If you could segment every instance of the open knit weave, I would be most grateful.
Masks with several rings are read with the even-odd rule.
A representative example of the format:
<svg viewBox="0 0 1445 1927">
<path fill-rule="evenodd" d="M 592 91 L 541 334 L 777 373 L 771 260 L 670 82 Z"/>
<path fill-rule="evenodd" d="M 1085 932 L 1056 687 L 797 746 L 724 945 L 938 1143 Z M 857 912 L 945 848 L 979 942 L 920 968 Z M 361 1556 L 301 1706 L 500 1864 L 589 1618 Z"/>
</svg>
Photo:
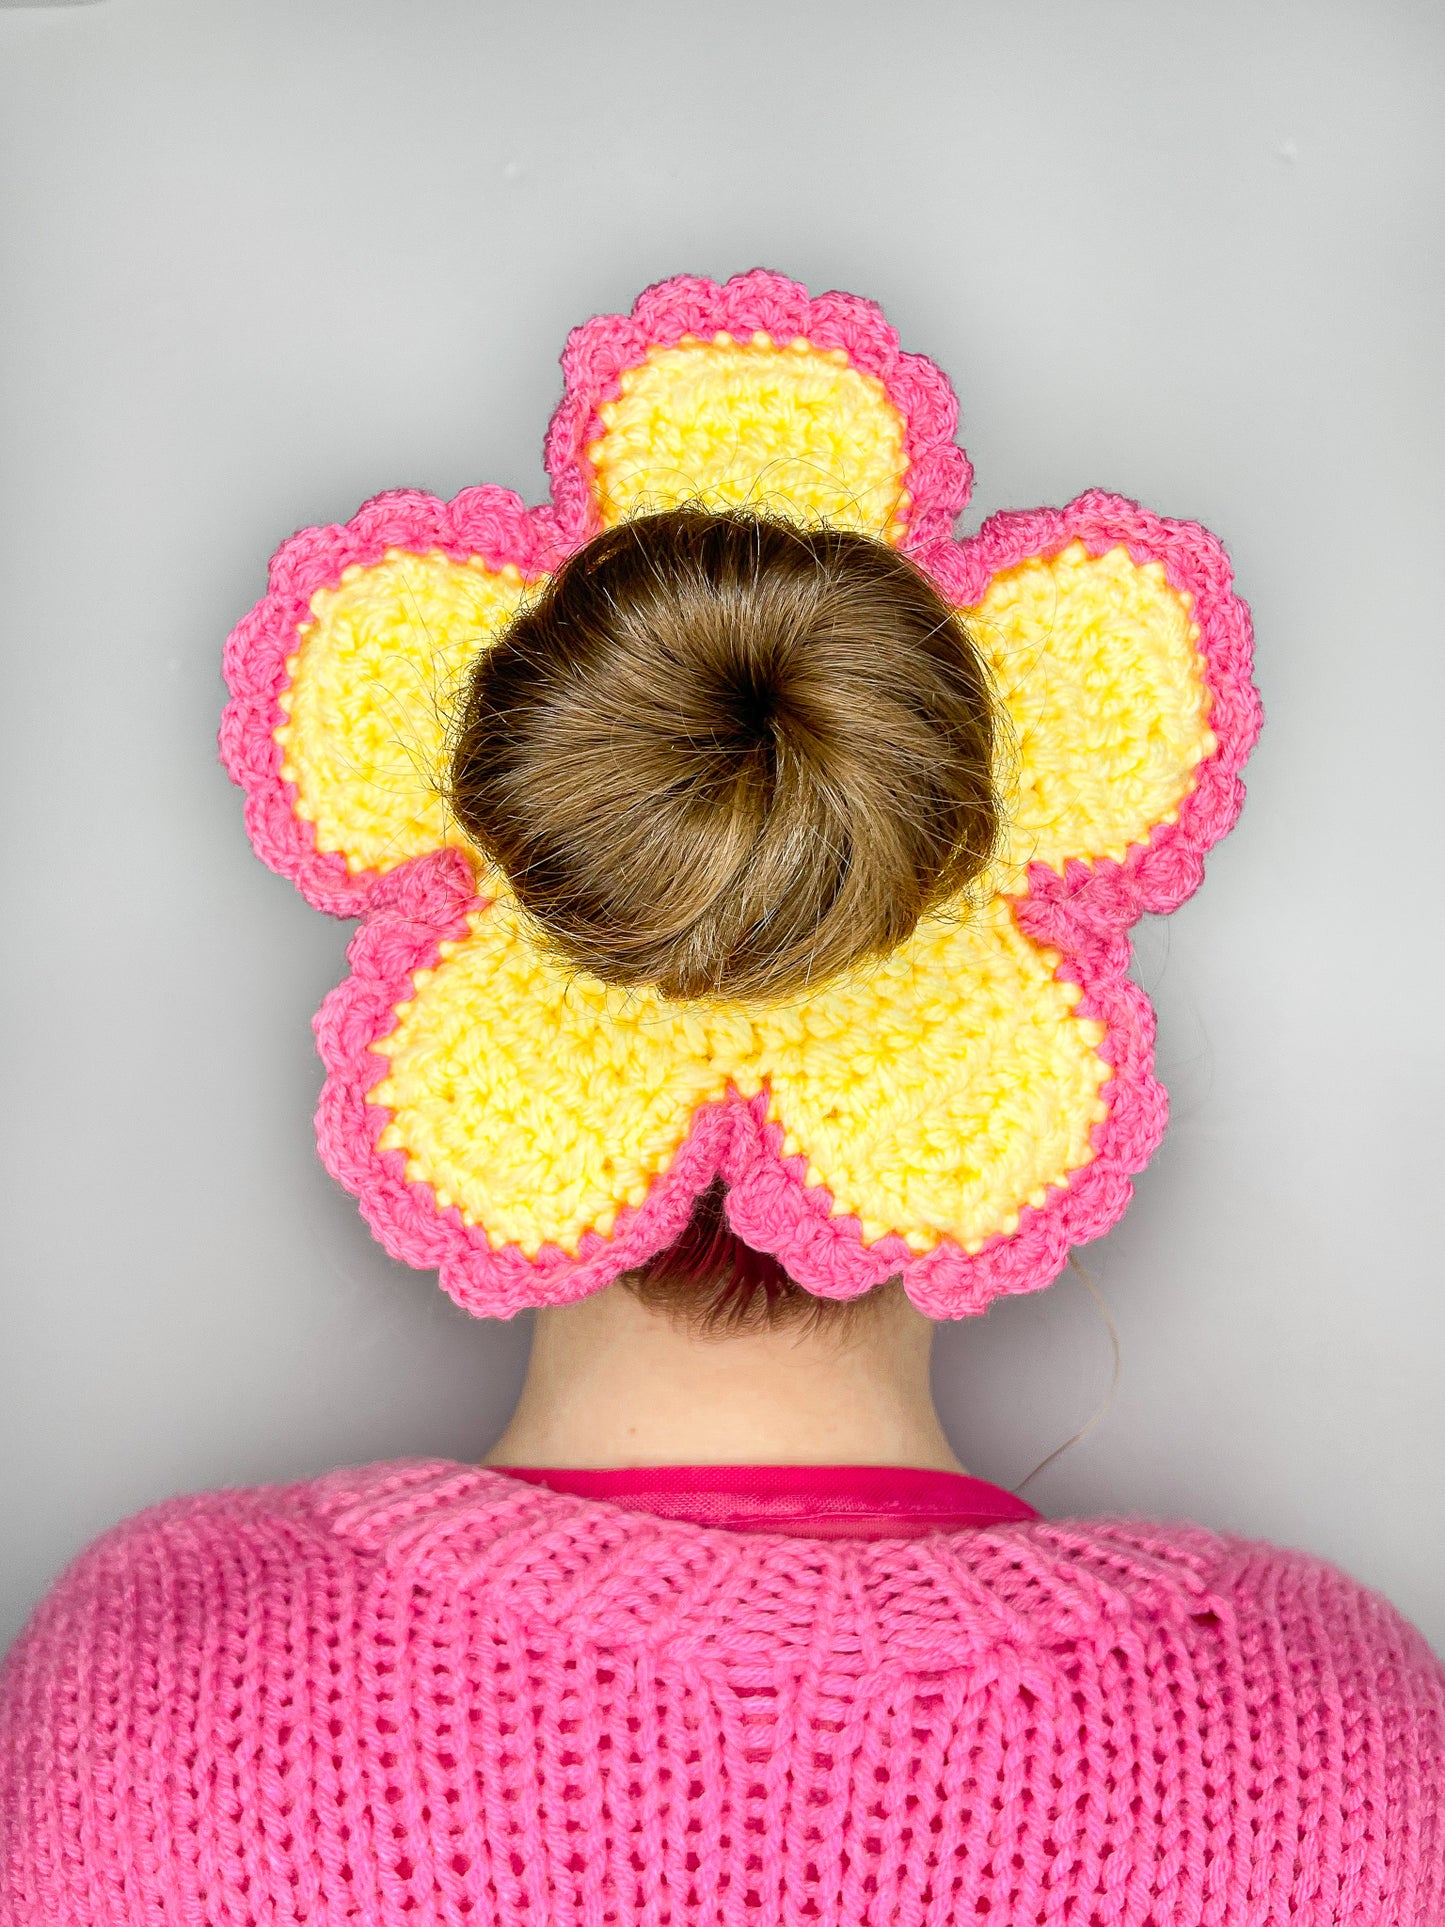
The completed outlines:
<svg viewBox="0 0 1445 1927">
<path fill-rule="evenodd" d="M 908 1538 L 814 1540 L 664 1519 L 444 1460 L 348 1469 L 307 1484 L 200 1495 L 156 1506 L 98 1539 L 54 1589 L 0 1670 L 0 1924 L 11 1927 L 486 1927 L 664 1927 L 883 1927 L 1044 1927 L 1441 1927 L 1445 1670 L 1387 1602 L 1315 1559 L 1187 1526 L 1027 1520 Z"/>
</svg>

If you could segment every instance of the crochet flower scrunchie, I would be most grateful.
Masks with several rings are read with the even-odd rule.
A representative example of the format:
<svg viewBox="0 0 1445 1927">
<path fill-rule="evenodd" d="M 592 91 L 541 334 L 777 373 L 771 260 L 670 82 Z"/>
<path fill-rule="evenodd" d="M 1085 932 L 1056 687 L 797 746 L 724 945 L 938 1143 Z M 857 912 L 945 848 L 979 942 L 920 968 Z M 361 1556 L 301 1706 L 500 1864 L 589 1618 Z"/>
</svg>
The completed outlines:
<svg viewBox="0 0 1445 1927">
<path fill-rule="evenodd" d="M 898 1274 L 923 1312 L 952 1318 L 1052 1280 L 1075 1245 L 1114 1225 L 1165 1125 L 1165 1095 L 1152 1074 L 1153 1009 L 1127 975 L 1130 925 L 1178 906 L 1201 881 L 1203 855 L 1238 816 L 1241 768 L 1259 728 L 1248 615 L 1214 536 L 1098 491 L 1059 509 L 996 514 L 964 541 L 951 534 L 972 483 L 949 383 L 928 359 L 905 353 L 876 305 L 757 271 L 723 284 L 680 276 L 572 332 L 562 359 L 566 389 L 545 441 L 553 500 L 535 509 L 494 485 L 468 488 L 449 503 L 405 489 L 374 497 L 348 524 L 300 531 L 273 558 L 267 594 L 228 639 L 222 748 L 257 852 L 321 910 L 362 920 L 349 949 L 351 973 L 314 1020 L 327 1077 L 316 1121 L 321 1153 L 391 1255 L 427 1269 L 471 1312 L 498 1316 L 592 1292 L 674 1241 L 699 1193 L 720 1176 L 732 1227 L 817 1295 L 847 1299 Z M 446 735 L 470 662 L 571 550 L 627 515 L 682 500 L 844 524 L 901 546 L 964 614 L 1011 716 L 1016 749 L 1005 846 L 972 913 L 928 919 L 897 952 L 783 1005 L 677 1004 L 565 970 L 532 939 L 501 878 L 487 872 L 445 808 Z"/>
</svg>

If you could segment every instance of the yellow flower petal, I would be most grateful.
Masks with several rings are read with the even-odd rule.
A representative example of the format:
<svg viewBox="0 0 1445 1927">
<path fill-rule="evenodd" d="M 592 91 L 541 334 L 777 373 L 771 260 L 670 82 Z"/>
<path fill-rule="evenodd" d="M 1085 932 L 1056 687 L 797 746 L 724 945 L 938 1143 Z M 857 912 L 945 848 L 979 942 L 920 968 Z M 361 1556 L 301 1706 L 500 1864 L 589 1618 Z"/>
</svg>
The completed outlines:
<svg viewBox="0 0 1445 1927">
<path fill-rule="evenodd" d="M 921 1253 L 948 1236 L 975 1250 L 992 1234 L 1016 1230 L 1019 1210 L 1093 1160 L 1090 1131 L 1108 1112 L 1099 1091 L 1112 1069 L 1097 1054 L 1106 1026 L 1072 1014 L 1079 990 L 1053 980 L 1058 954 L 1038 949 L 1018 932 L 1006 904 L 997 899 L 966 921 L 931 920 L 884 963 L 789 1007 L 754 1013 L 758 1068 L 770 1082 L 773 1113 L 785 1123 L 785 1154 L 806 1156 L 809 1182 L 828 1186 L 836 1212 L 857 1214 L 871 1243 L 891 1230 Z"/>
<path fill-rule="evenodd" d="M 1172 589 L 1159 562 L 1137 565 L 1122 546 L 1093 558 L 1079 541 L 1050 558 L 1026 561 L 995 576 L 980 606 L 964 613 L 1011 712 L 1019 750 L 1017 793 L 1010 801 L 1011 840 L 1001 875 L 1003 888 L 1018 888 L 1021 867 L 1038 860 L 1061 870 L 1070 858 L 1109 857 L 1122 862 L 1130 844 L 1146 842 L 1152 827 L 1176 820 L 1180 804 L 1195 787 L 1197 767 L 1217 746 L 1208 724 L 1210 701 L 1189 597 Z"/>
<path fill-rule="evenodd" d="M 704 343 L 690 337 L 677 347 L 652 349 L 643 362 L 620 375 L 620 398 L 600 406 L 604 432 L 589 448 L 602 520 L 609 526 L 637 512 L 695 501 L 714 508 L 743 506 L 796 520 L 822 520 L 898 540 L 906 467 L 903 423 L 877 378 L 853 369 L 842 350 L 818 351 L 802 340 L 780 346 L 761 334 L 741 343 L 724 334 Z"/>
<path fill-rule="evenodd" d="M 466 841 L 447 814 L 441 781 L 446 731 L 468 666 L 513 615 L 526 591 L 514 566 L 492 571 L 475 558 L 465 563 L 391 549 L 379 565 L 346 569 L 338 588 L 317 590 L 290 664 L 291 683 L 277 700 L 288 718 L 274 733 L 283 750 L 283 775 L 297 787 L 296 814 L 314 823 L 317 849 L 343 855 L 351 871 L 386 871 L 425 851 Z"/>
<path fill-rule="evenodd" d="M 406 1151 L 408 1180 L 430 1183 L 442 1204 L 456 1204 L 465 1222 L 484 1227 L 494 1246 L 515 1242 L 532 1256 L 549 1242 L 571 1253 L 588 1227 L 609 1232 L 622 1202 L 639 1200 L 677 1153 L 697 1105 L 724 1095 L 730 1062 L 746 1057 L 752 1044 L 746 1017 L 719 1011 L 700 1023 L 689 1008 L 665 1004 L 650 993 L 610 989 L 584 973 L 565 971 L 534 946 L 506 900 L 473 917 L 470 937 L 451 948 L 433 973 L 416 972 L 416 996 L 402 1007 L 395 1031 L 372 1047 L 389 1059 L 389 1073 L 367 1099 L 394 1112 L 379 1147 Z"/>
</svg>

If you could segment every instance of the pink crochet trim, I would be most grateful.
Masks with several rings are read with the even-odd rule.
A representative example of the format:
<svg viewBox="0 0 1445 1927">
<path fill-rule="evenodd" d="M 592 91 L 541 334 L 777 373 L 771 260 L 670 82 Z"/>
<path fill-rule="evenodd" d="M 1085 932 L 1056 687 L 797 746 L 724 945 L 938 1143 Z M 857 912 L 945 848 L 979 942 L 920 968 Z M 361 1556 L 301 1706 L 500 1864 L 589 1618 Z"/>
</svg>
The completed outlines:
<svg viewBox="0 0 1445 1927">
<path fill-rule="evenodd" d="M 458 562 L 475 556 L 494 569 L 513 562 L 528 580 L 549 572 L 599 529 L 587 446 L 604 431 L 598 408 L 621 393 L 619 376 L 655 346 L 675 346 L 685 335 L 729 332 L 742 340 L 761 330 L 783 342 L 804 335 L 819 349 L 842 348 L 860 371 L 877 377 L 906 425 L 909 546 L 945 539 L 970 495 L 972 469 L 954 437 L 957 401 L 945 376 L 929 359 L 900 351 L 896 333 L 874 302 L 838 291 L 810 300 L 803 286 L 764 269 L 724 284 L 683 275 L 644 291 L 629 316 L 599 315 L 573 330 L 563 352 L 564 395 L 546 434 L 545 455 L 554 501 L 530 510 L 513 491 L 490 485 L 467 488 L 449 503 L 417 490 L 388 491 L 369 500 L 347 524 L 303 529 L 282 544 L 271 562 L 267 594 L 233 631 L 224 650 L 224 672 L 231 695 L 219 740 L 225 767 L 245 792 L 247 830 L 261 860 L 296 883 L 313 907 L 341 916 L 365 915 L 399 873 L 349 872 L 341 856 L 316 852 L 313 827 L 295 815 L 295 787 L 281 777 L 282 754 L 273 731 L 285 719 L 277 700 L 288 684 L 286 665 L 317 588 L 336 588 L 346 567 L 375 565 L 390 547 L 419 554 L 439 552 Z"/>
<path fill-rule="evenodd" d="M 244 789 L 246 828 L 257 853 L 273 870 L 293 880 L 312 907 L 341 917 L 361 916 L 380 901 L 405 871 L 350 873 L 341 855 L 316 851 L 313 825 L 295 815 L 296 786 L 282 778 L 282 752 L 273 732 L 286 719 L 277 699 L 288 686 L 287 659 L 296 651 L 298 629 L 309 620 L 315 591 L 337 587 L 347 567 L 377 565 L 391 548 L 421 555 L 438 552 L 459 563 L 477 556 L 493 570 L 513 562 L 529 580 L 554 569 L 566 553 L 553 507 L 526 508 L 516 493 L 490 484 L 466 489 L 448 503 L 417 490 L 392 490 L 370 499 L 347 524 L 302 529 L 282 544 L 271 561 L 266 595 L 227 638 L 222 667 L 232 697 L 223 714 L 219 743 L 230 778 Z"/>
<path fill-rule="evenodd" d="M 685 336 L 709 337 L 722 331 L 744 340 L 761 331 L 780 344 L 804 337 L 818 350 L 842 349 L 858 371 L 877 378 L 905 424 L 906 486 L 913 501 L 906 515 L 911 546 L 949 538 L 954 520 L 968 502 L 973 471 L 965 453 L 954 441 L 958 402 L 946 377 L 927 357 L 901 352 L 896 333 L 876 303 L 852 294 L 834 291 L 811 300 L 803 286 L 777 273 L 757 269 L 720 285 L 706 279 L 681 275 L 647 289 L 636 301 L 630 316 L 600 315 L 572 330 L 562 357 L 566 391 L 547 433 L 544 453 L 561 530 L 574 545 L 586 540 L 599 529 L 587 447 L 604 432 L 598 406 L 619 396 L 621 372 L 643 361 L 650 349 L 676 346 Z"/>
<path fill-rule="evenodd" d="M 346 525 L 300 531 L 273 558 L 267 595 L 227 640 L 224 669 L 232 695 L 220 732 L 225 766 L 246 792 L 246 825 L 259 855 L 323 911 L 366 918 L 348 950 L 351 976 L 325 999 L 314 1026 L 328 1074 L 316 1119 L 320 1152 L 391 1256 L 438 1272 L 442 1288 L 475 1314 L 506 1317 L 530 1305 L 569 1302 L 599 1288 L 677 1238 L 700 1191 L 721 1175 L 731 1224 L 750 1245 L 776 1254 L 794 1278 L 822 1297 L 853 1298 L 901 1272 L 913 1302 L 935 1318 L 980 1312 L 996 1296 L 1036 1289 L 1058 1276 L 1070 1249 L 1116 1224 L 1166 1126 L 1167 1096 L 1152 1074 L 1153 1008 L 1128 977 L 1131 923 L 1176 908 L 1202 881 L 1204 853 L 1235 823 L 1244 795 L 1239 773 L 1258 734 L 1261 708 L 1250 678 L 1251 626 L 1220 542 L 1198 524 L 1162 519 L 1126 499 L 1093 490 L 1063 508 L 994 514 L 971 539 L 954 540 L 951 524 L 968 499 L 972 469 L 952 437 L 957 404 L 945 376 L 924 357 L 900 353 L 896 335 L 875 304 L 841 293 L 810 300 L 799 285 L 761 269 L 725 284 L 682 276 L 645 291 L 629 316 L 600 316 L 572 332 L 562 360 L 567 388 L 546 437 L 553 503 L 529 510 L 511 490 L 472 487 L 447 504 L 413 490 L 376 496 Z M 783 1127 L 766 1123 L 767 1095 L 700 1106 L 682 1147 L 640 1207 L 621 1210 L 611 1237 L 586 1232 L 575 1256 L 549 1245 L 535 1259 L 438 1208 L 429 1185 L 407 1182 L 405 1154 L 375 1148 L 391 1114 L 365 1100 L 388 1066 L 369 1046 L 389 1034 L 416 969 L 436 965 L 438 943 L 464 935 L 467 914 L 484 905 L 464 854 L 438 851 L 385 873 L 349 873 L 341 857 L 317 852 L 311 825 L 297 818 L 275 736 L 290 655 L 316 589 L 335 586 L 347 566 L 379 562 L 388 548 L 517 566 L 528 579 L 547 572 L 597 528 L 587 447 L 600 431 L 597 406 L 619 393 L 618 375 L 655 345 L 725 330 L 844 348 L 857 368 L 878 377 L 907 424 L 908 551 L 958 605 L 976 604 L 997 572 L 1080 541 L 1094 555 L 1124 543 L 1137 563 L 1160 561 L 1173 588 L 1192 594 L 1217 743 L 1177 816 L 1123 861 L 1072 862 L 1064 875 L 1035 863 L 1012 911 L 1027 936 L 1062 953 L 1057 976 L 1084 989 L 1076 1014 L 1103 1022 L 1109 1116 L 1093 1130 L 1094 1161 L 974 1256 L 948 1242 L 919 1257 L 897 1236 L 864 1246 L 856 1217 L 832 1214 L 831 1193 L 805 1183 L 805 1160 L 781 1156 Z"/>
</svg>

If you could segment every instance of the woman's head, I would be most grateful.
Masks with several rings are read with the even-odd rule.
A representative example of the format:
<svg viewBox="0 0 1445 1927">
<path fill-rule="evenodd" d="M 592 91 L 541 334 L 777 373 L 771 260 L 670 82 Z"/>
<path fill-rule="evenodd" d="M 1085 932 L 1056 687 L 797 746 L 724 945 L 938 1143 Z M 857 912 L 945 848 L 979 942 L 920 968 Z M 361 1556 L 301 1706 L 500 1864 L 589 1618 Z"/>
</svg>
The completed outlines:
<svg viewBox="0 0 1445 1927">
<path fill-rule="evenodd" d="M 906 941 L 921 917 L 963 894 L 995 854 L 1002 822 L 994 775 L 1002 725 L 987 671 L 963 624 L 922 571 L 880 541 L 844 530 L 804 528 L 745 515 L 683 509 L 626 521 L 577 552 L 473 669 L 452 760 L 451 801 L 456 817 L 560 955 L 608 984 L 653 986 L 663 997 L 774 1000 L 795 995 Z M 640 1295 L 712 1330 L 842 1311 L 796 1287 L 775 1260 L 750 1251 L 727 1229 L 718 1188 L 702 1199 L 684 1239 L 628 1280 Z"/>
</svg>

